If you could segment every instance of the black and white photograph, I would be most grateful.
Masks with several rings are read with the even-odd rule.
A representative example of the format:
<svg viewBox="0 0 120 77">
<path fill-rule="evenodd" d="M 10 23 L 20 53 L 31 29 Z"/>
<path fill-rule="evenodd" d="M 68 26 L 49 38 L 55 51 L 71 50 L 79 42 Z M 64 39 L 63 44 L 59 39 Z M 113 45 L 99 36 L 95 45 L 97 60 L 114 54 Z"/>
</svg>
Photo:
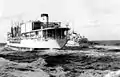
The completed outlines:
<svg viewBox="0 0 120 77">
<path fill-rule="evenodd" d="M 0 77 L 120 77 L 120 0 L 0 0 Z"/>
</svg>

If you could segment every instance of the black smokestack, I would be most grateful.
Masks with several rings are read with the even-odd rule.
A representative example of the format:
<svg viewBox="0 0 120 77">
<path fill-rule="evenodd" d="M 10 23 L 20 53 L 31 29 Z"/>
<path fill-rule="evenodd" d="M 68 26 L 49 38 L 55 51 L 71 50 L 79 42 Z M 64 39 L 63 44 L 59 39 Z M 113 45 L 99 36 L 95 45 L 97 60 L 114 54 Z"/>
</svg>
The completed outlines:
<svg viewBox="0 0 120 77">
<path fill-rule="evenodd" d="M 44 15 L 47 19 L 46 25 L 48 28 L 49 18 L 48 14 L 43 13 L 42 15 L 41 13 L 41 17 L 44 17 Z"/>
</svg>

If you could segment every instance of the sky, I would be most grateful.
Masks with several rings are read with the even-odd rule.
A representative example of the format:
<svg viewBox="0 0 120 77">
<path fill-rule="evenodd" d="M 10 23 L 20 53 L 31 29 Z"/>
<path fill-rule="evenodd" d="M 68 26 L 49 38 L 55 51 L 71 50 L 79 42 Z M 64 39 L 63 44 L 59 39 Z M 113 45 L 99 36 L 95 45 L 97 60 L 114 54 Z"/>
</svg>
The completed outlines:
<svg viewBox="0 0 120 77">
<path fill-rule="evenodd" d="M 9 32 L 11 20 L 22 20 L 26 21 L 31 19 L 32 20 L 39 18 L 41 13 L 48 13 L 50 18 L 50 21 L 60 21 L 65 24 L 65 23 L 69 23 L 70 27 L 83 36 L 87 37 L 90 40 L 120 40 L 120 4 L 120 0 L 0 0 L 0 42 L 6 42 L 6 34 L 8 30 Z"/>
</svg>

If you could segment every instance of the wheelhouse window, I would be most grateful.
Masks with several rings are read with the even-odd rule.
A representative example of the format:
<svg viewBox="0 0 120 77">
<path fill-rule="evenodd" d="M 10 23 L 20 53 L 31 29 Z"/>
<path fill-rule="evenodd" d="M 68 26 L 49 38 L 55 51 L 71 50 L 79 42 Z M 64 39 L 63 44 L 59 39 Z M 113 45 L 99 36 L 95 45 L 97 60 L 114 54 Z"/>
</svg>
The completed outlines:
<svg viewBox="0 0 120 77">
<path fill-rule="evenodd" d="M 43 31 L 43 37 L 48 38 L 58 39 L 62 39 L 65 38 L 66 33 L 67 31 L 67 29 L 59 28 L 57 29 L 48 29 Z"/>
<path fill-rule="evenodd" d="M 32 30 L 42 29 L 41 28 L 41 26 L 42 22 L 36 21 L 38 22 L 33 22 L 32 25 Z"/>
</svg>

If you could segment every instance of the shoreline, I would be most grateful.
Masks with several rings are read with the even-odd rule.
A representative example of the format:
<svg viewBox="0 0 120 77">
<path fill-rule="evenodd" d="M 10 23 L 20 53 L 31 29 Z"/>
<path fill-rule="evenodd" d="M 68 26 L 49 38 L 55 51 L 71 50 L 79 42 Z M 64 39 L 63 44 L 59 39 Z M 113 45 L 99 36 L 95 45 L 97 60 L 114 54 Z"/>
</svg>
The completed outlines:
<svg viewBox="0 0 120 77">
<path fill-rule="evenodd" d="M 29 52 L 30 51 L 25 52 L 13 51 L 11 53 L 11 49 L 10 51 L 2 51 L 0 52 L 0 56 L 2 59 L 0 57 L 1 66 L 1 72 L 0 72 L 2 75 L 0 76 L 6 76 L 8 75 L 14 77 L 19 77 L 20 73 L 21 75 L 21 77 L 31 77 L 29 76 L 33 77 L 32 74 L 37 76 L 33 76 L 35 77 L 42 76 L 47 77 L 53 76 L 58 77 L 56 76 L 67 77 L 74 77 L 72 76 L 79 77 L 108 77 L 108 74 L 111 74 L 111 72 L 115 72 L 119 71 L 119 66 L 120 52 L 110 51 L 104 48 L 86 48 L 82 50 L 58 50 L 42 52 L 37 51 Z M 114 59 L 116 61 L 114 62 Z M 2 64 L 3 62 L 3 66 Z M 107 62 L 109 63 L 106 63 Z"/>
</svg>

